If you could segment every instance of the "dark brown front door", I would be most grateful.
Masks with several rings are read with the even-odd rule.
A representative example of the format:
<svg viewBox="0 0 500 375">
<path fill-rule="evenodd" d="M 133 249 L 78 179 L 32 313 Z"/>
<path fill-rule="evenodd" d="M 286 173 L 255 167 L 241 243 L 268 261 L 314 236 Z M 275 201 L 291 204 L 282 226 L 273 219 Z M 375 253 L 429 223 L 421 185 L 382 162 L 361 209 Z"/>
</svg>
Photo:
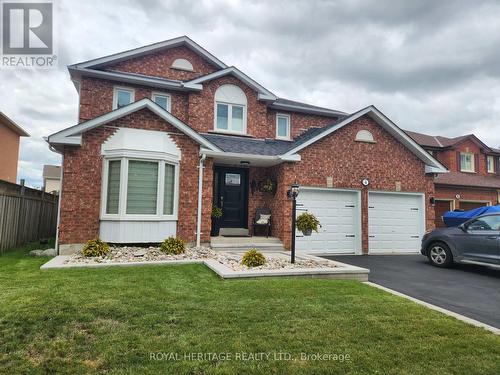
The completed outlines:
<svg viewBox="0 0 500 375">
<path fill-rule="evenodd" d="M 446 226 L 442 219 L 443 214 L 448 211 L 452 210 L 452 202 L 450 201 L 446 201 L 436 200 L 435 203 L 435 224 L 436 228 L 446 227 Z"/>
<path fill-rule="evenodd" d="M 218 181 L 215 181 L 216 187 L 213 192 L 218 196 L 214 198 L 219 208 L 222 208 L 223 214 L 220 223 L 220 228 L 248 228 L 248 222 L 247 216 L 248 210 L 248 170 L 239 168 L 219 167 L 215 167 L 215 175 Z"/>
<path fill-rule="evenodd" d="M 481 202 L 462 202 L 462 200 L 459 204 L 459 208 L 465 210 L 465 211 L 470 210 L 481 207 L 486 206 L 487 206 L 487 203 Z"/>
</svg>

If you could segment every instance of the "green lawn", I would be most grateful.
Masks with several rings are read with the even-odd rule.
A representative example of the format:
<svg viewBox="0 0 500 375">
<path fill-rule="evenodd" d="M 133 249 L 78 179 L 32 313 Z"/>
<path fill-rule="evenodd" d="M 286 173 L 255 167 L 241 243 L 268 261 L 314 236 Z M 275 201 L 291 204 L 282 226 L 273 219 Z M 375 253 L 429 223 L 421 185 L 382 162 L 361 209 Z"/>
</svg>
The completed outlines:
<svg viewBox="0 0 500 375">
<path fill-rule="evenodd" d="M 500 337 L 355 281 L 339 281 L 316 279 L 282 278 L 223 281 L 202 265 L 198 265 L 41 271 L 38 267 L 48 259 L 26 257 L 29 246 L 0 257 L 0 373 L 39 373 L 180 374 L 240 374 L 255 373 L 296 374 L 309 373 L 344 374 L 500 374 Z M 303 360 L 300 353 L 319 353 L 349 355 L 349 360 Z M 204 360 L 183 360 L 184 353 L 228 353 L 232 360 L 208 358 Z M 269 360 L 245 360 L 237 353 L 271 353 Z M 280 353 L 289 353 L 291 360 L 274 360 Z M 177 353 L 179 360 L 165 357 L 170 353 Z"/>
</svg>

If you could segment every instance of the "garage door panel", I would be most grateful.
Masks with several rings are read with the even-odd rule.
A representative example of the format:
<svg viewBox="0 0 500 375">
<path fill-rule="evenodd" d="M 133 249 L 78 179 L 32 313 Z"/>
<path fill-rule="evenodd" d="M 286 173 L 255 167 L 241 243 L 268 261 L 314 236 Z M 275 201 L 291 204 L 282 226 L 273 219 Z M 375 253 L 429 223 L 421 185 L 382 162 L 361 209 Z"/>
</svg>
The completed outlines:
<svg viewBox="0 0 500 375">
<path fill-rule="evenodd" d="M 418 252 L 423 231 L 424 209 L 423 211 L 422 195 L 417 195 L 386 193 L 377 193 L 371 192 L 369 195 L 369 253 L 396 252 Z"/>
<path fill-rule="evenodd" d="M 297 202 L 297 215 L 307 211 L 315 215 L 321 223 L 321 228 L 319 228 L 319 233 L 313 232 L 311 236 L 304 236 L 299 232 L 297 232 L 296 241 L 297 250 L 306 252 L 331 253 L 355 253 L 357 249 L 358 238 L 359 208 L 357 196 L 357 192 L 330 190 L 324 190 L 304 189 L 300 192 Z"/>
</svg>

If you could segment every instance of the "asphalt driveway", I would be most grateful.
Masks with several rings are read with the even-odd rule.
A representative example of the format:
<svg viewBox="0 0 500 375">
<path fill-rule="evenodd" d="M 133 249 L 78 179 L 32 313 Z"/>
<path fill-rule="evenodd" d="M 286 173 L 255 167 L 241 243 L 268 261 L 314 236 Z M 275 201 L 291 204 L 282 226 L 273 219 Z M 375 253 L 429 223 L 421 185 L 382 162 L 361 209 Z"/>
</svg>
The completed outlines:
<svg viewBox="0 0 500 375">
<path fill-rule="evenodd" d="M 484 267 L 469 265 L 456 265 L 450 269 L 441 269 L 430 265 L 422 255 L 367 255 L 365 256 L 332 256 L 327 258 L 370 269 L 369 280 L 370 281 L 405 294 L 471 318 L 500 329 L 500 271 Z"/>
</svg>

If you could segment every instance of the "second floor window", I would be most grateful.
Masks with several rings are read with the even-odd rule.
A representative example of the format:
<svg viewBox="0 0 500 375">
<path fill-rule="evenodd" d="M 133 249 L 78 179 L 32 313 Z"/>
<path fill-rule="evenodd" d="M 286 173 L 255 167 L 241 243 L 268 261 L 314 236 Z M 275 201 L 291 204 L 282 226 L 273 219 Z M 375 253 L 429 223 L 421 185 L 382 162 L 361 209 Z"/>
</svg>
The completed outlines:
<svg viewBox="0 0 500 375">
<path fill-rule="evenodd" d="M 247 100 L 245 93 L 238 87 L 234 85 L 228 84 L 218 88 L 215 94 L 215 103 L 214 130 L 224 132 L 233 133 L 246 134 Z"/>
<path fill-rule="evenodd" d="M 290 138 L 290 117 L 289 115 L 277 114 L 276 119 L 276 138 L 279 139 L 289 140 Z"/>
<path fill-rule="evenodd" d="M 113 102 L 113 109 L 117 109 L 134 102 L 134 90 L 132 89 L 115 87 L 114 89 Z"/>
<path fill-rule="evenodd" d="M 468 153 L 460 153 L 460 171 L 465 172 L 475 172 L 474 164 L 474 154 Z"/>
<path fill-rule="evenodd" d="M 157 104 L 164 109 L 169 112 L 171 112 L 171 100 L 170 95 L 161 93 L 153 93 L 152 96 L 152 100 Z"/>
<path fill-rule="evenodd" d="M 495 160 L 494 156 L 489 155 L 488 157 L 487 155 L 487 172 L 490 173 L 495 173 Z"/>
</svg>

